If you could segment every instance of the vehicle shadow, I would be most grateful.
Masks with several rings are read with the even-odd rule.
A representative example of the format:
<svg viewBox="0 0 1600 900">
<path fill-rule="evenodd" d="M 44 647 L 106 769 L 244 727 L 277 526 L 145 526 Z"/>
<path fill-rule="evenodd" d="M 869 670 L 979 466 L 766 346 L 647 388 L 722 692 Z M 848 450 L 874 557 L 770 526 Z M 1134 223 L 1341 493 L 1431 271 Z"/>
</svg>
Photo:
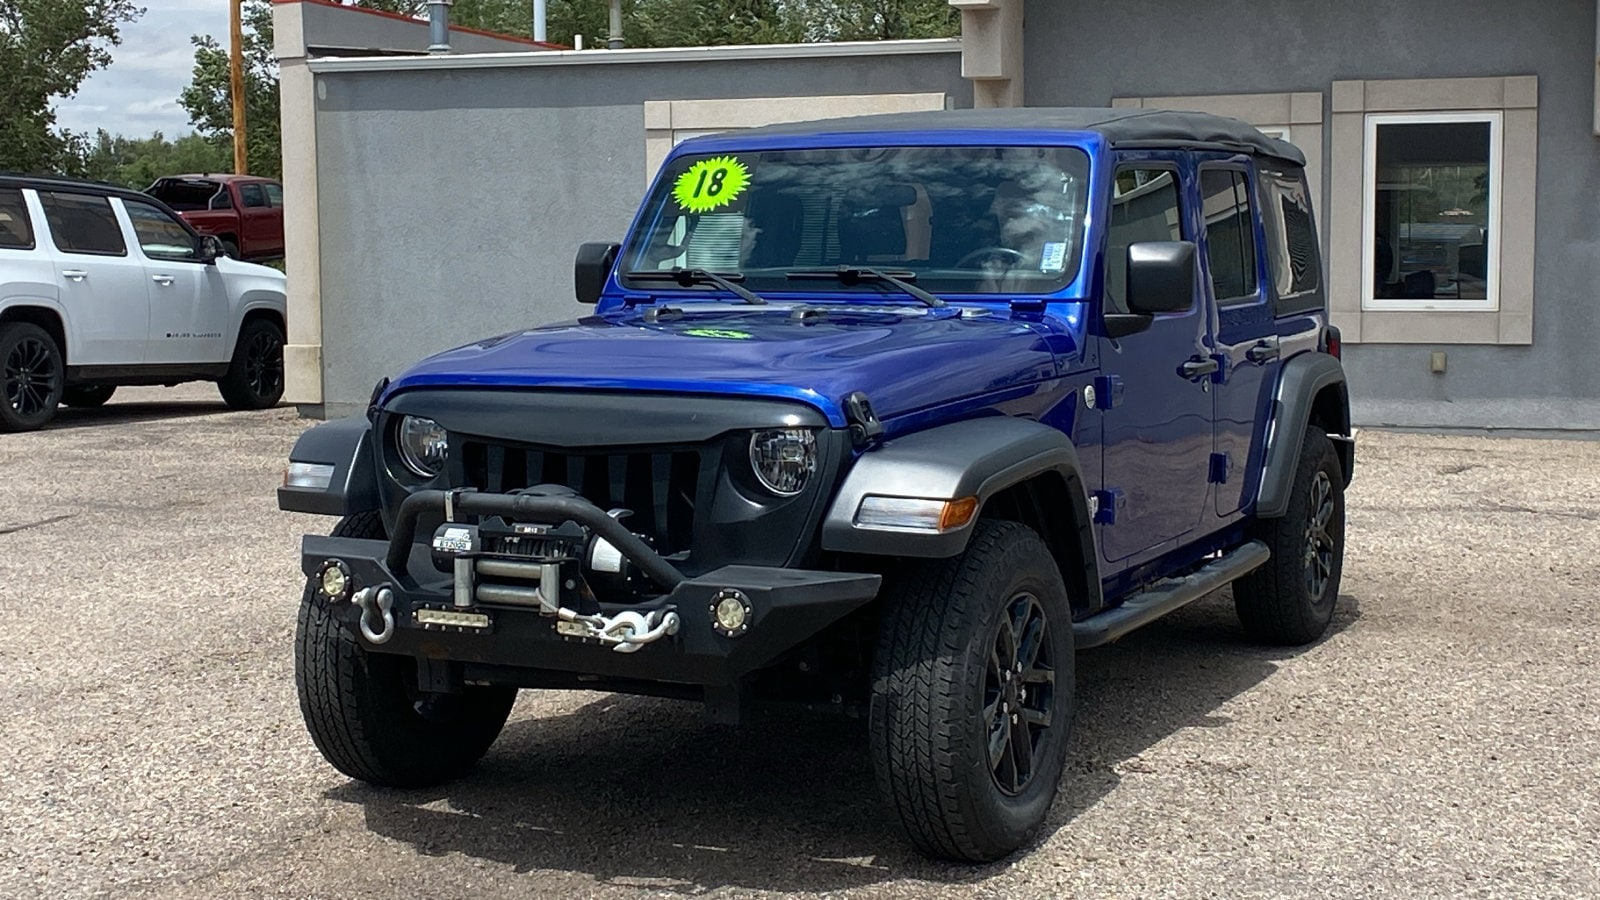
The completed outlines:
<svg viewBox="0 0 1600 900">
<path fill-rule="evenodd" d="M 512 866 L 518 871 L 553 870 L 584 873 L 599 881 L 681 893 L 700 893 L 719 888 L 770 891 L 831 891 L 908 878 L 948 884 L 976 883 L 1007 865 L 961 866 L 927 860 L 908 847 L 876 792 L 862 723 L 818 715 L 766 713 L 738 730 L 705 724 L 696 705 L 607 695 L 564 717 L 514 720 L 473 777 L 428 791 L 391 791 L 353 783 L 329 791 L 330 799 L 361 804 L 370 830 L 434 856 L 455 853 Z M 1117 767 L 1182 728 L 1226 725 L 1216 708 L 1266 679 L 1298 650 L 1249 645 L 1233 618 L 1231 600 L 1225 592 L 1192 605 L 1116 643 L 1078 657 L 1079 700 L 1066 776 L 1041 840 L 1068 824 L 1118 785 Z M 1346 595 L 1326 640 L 1335 640 L 1359 618 L 1359 603 Z"/>
<path fill-rule="evenodd" d="M 220 398 L 215 400 L 147 401 L 112 403 L 98 408 L 81 408 L 61 407 L 53 420 L 40 430 L 46 431 L 128 424 L 168 419 L 185 419 L 233 412 Z"/>
</svg>

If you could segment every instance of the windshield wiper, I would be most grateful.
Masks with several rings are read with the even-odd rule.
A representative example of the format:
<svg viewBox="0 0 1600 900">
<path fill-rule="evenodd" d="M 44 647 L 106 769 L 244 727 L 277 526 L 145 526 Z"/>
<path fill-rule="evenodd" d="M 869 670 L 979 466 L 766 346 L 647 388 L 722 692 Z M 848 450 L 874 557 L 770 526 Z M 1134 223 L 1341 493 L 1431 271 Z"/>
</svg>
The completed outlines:
<svg viewBox="0 0 1600 900">
<path fill-rule="evenodd" d="M 889 272 L 869 267 L 840 266 L 835 269 L 811 269 L 792 271 L 785 274 L 788 279 L 835 279 L 848 286 L 865 282 L 883 282 L 896 287 L 930 307 L 941 307 L 945 305 L 941 298 L 912 284 L 916 277 L 916 273 L 908 271 Z"/>
<path fill-rule="evenodd" d="M 741 286 L 736 282 L 744 280 L 744 275 L 737 273 L 729 273 L 725 275 L 702 269 L 675 268 L 670 270 L 654 271 L 647 270 L 626 272 L 624 277 L 644 281 L 671 281 L 685 288 L 698 284 L 712 284 L 737 295 L 747 303 L 754 305 L 766 305 L 767 301 L 759 295 Z"/>
</svg>

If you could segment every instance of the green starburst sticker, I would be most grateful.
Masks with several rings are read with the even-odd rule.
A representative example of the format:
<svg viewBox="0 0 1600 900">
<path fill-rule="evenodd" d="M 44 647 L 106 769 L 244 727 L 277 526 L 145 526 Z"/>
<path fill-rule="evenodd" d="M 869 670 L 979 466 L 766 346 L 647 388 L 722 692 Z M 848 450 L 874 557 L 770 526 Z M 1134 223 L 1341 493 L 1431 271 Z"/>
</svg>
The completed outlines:
<svg viewBox="0 0 1600 900">
<path fill-rule="evenodd" d="M 691 213 L 706 213 L 731 204 L 748 187 L 750 172 L 746 165 L 732 155 L 700 160 L 679 176 L 674 185 L 673 194 L 681 208 Z"/>
</svg>

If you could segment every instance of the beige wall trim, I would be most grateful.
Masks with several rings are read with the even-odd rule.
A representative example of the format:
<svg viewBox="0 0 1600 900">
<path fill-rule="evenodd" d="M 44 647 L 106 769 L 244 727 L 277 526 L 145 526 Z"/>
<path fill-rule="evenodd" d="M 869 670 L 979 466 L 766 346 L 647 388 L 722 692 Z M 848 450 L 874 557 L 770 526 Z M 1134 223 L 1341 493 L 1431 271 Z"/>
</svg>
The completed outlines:
<svg viewBox="0 0 1600 900">
<path fill-rule="evenodd" d="M 1289 129 L 1292 142 L 1301 149 L 1306 158 L 1306 170 L 1314 212 L 1327 235 L 1328 212 L 1322 207 L 1324 122 L 1323 94 L 1315 92 L 1147 97 L 1117 97 L 1112 100 L 1112 107 L 1187 110 L 1231 117 L 1259 127 L 1284 127 Z"/>
<path fill-rule="evenodd" d="M 285 198 L 285 267 L 289 275 L 287 285 L 287 339 L 284 353 L 285 375 L 285 401 L 299 405 L 315 405 L 323 403 L 320 247 L 321 243 L 318 211 L 315 77 L 306 64 L 301 4 L 273 4 L 275 51 L 279 55 L 282 164 Z"/>
<path fill-rule="evenodd" d="M 940 110 L 946 108 L 947 98 L 944 93 L 908 93 L 828 96 L 656 101 L 646 101 L 643 106 L 646 141 L 646 182 L 652 180 L 673 147 L 675 132 L 733 130 L 781 123 L 883 113 Z"/>
<path fill-rule="evenodd" d="M 1023 0 L 948 0 L 949 4 L 960 11 L 962 26 L 962 75 L 973 83 L 975 108 L 1023 107 L 1024 25 Z"/>
<path fill-rule="evenodd" d="M 1534 260 L 1537 181 L 1538 87 L 1536 75 L 1481 78 L 1333 82 L 1330 154 L 1328 271 L 1331 318 L 1350 343 L 1531 344 L 1533 339 Z M 1499 110 L 1502 114 L 1501 185 L 1498 310 L 1375 311 L 1363 309 L 1366 117 L 1370 113 L 1443 113 Z"/>
<path fill-rule="evenodd" d="M 427 56 L 344 58 L 327 57 L 310 60 L 312 72 L 390 71 L 586 65 L 616 65 L 641 63 L 702 62 L 724 60 L 833 58 L 838 57 L 913 55 L 961 52 L 961 40 L 952 38 L 937 39 L 671 48 L 646 48 L 610 50 L 503 52 Z"/>
</svg>

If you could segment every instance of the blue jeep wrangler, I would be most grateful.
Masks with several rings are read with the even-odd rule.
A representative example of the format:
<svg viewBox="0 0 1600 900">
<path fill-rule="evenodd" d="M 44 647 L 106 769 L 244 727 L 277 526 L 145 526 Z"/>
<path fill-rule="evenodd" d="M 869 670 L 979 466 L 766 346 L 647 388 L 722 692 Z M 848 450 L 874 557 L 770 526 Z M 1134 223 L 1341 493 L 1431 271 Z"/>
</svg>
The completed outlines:
<svg viewBox="0 0 1600 900">
<path fill-rule="evenodd" d="M 702 700 L 717 720 L 736 720 L 748 702 L 807 703 L 865 717 L 879 786 L 917 848 L 948 859 L 995 860 L 1026 844 L 1040 828 L 1062 777 L 1074 696 L 1074 657 L 1230 583 L 1242 628 L 1257 641 L 1301 645 L 1324 634 L 1338 594 L 1353 447 L 1337 331 L 1328 325 L 1317 238 L 1300 151 L 1231 119 L 1162 111 L 1021 109 L 897 115 L 757 129 L 685 142 L 666 163 L 623 244 L 585 244 L 576 261 L 576 294 L 595 314 L 572 322 L 495 337 L 432 357 L 377 388 L 366 416 L 319 425 L 297 443 L 279 505 L 342 518 L 330 537 L 306 537 L 295 669 L 304 719 L 319 750 L 343 774 L 379 785 L 416 786 L 456 777 L 496 739 L 519 688 L 590 689 Z"/>
</svg>

